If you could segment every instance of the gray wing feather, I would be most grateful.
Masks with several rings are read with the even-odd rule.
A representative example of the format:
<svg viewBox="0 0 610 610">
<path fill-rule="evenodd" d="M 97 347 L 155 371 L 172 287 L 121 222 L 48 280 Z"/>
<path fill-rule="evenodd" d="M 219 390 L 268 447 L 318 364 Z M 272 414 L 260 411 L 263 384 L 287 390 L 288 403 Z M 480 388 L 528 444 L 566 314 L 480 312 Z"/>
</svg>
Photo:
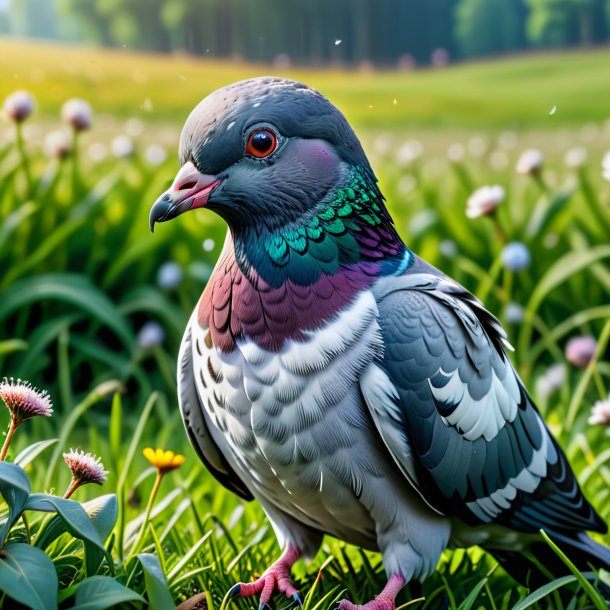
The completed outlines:
<svg viewBox="0 0 610 610">
<path fill-rule="evenodd" d="M 560 531 L 587 529 L 605 532 L 606 526 L 584 498 L 566 459 L 549 432 L 505 354 L 506 336 L 499 323 L 474 296 L 451 280 L 427 271 L 382 279 L 374 289 L 384 343 L 383 361 L 378 364 L 392 386 L 385 401 L 386 414 L 368 390 L 362 389 L 374 420 L 389 449 L 409 479 L 428 503 L 442 513 L 456 515 L 470 524 L 499 523 L 524 531 L 532 532 L 544 528 Z M 399 444 L 402 433 L 405 447 Z"/>
<path fill-rule="evenodd" d="M 195 383 L 195 373 L 192 360 L 191 327 L 189 323 L 185 332 L 181 345 L 178 362 L 178 393 L 180 409 L 185 427 L 191 443 L 202 461 L 214 477 L 227 488 L 246 500 L 252 500 L 253 496 L 229 464 L 214 441 L 207 426 Z"/>
</svg>

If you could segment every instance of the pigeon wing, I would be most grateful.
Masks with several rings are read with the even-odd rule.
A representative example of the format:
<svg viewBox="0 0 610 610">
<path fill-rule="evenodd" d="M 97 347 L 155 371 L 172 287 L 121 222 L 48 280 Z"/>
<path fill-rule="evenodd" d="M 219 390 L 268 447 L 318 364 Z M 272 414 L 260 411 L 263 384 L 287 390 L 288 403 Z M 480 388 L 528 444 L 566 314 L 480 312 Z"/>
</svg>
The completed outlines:
<svg viewBox="0 0 610 610">
<path fill-rule="evenodd" d="M 470 525 L 497 523 L 525 532 L 536 532 L 541 528 L 558 531 L 585 530 L 606 531 L 606 526 L 585 499 L 565 457 L 545 425 L 504 351 L 506 336 L 499 323 L 473 295 L 451 280 L 427 272 L 383 279 L 375 288 L 384 347 L 383 359 L 362 378 L 361 387 L 376 426 L 398 465 L 428 504 L 442 514 L 455 515 Z"/>
</svg>

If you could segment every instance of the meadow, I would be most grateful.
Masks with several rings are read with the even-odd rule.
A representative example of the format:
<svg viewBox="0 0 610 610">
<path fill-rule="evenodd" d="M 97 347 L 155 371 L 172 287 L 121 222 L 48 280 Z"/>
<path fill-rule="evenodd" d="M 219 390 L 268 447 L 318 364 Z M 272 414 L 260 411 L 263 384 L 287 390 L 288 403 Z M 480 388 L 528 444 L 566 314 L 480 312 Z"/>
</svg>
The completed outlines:
<svg viewBox="0 0 610 610">
<path fill-rule="evenodd" d="M 0 101 L 17 89 L 26 89 L 37 99 L 35 113 L 21 124 L 21 141 L 11 120 L 0 123 L 0 377 L 21 378 L 49 392 L 55 412 L 49 417 L 34 417 L 17 428 L 0 475 L 0 545 L 32 545 L 52 561 L 59 583 L 39 553 L 25 556 L 20 582 L 6 580 L 11 567 L 0 553 L 0 607 L 19 608 L 14 596 L 31 608 L 57 608 L 39 595 L 41 588 L 55 586 L 61 608 L 101 609 L 111 607 L 165 609 L 203 591 L 209 610 L 228 607 L 224 596 L 232 584 L 262 572 L 279 553 L 270 527 L 256 503 L 243 503 L 213 481 L 188 444 L 177 407 L 174 367 L 182 332 L 220 251 L 226 227 L 210 213 L 198 212 L 148 232 L 148 209 L 175 176 L 178 136 L 186 115 L 205 94 L 228 82 L 268 72 L 300 79 L 319 89 L 343 110 L 364 142 L 401 235 L 413 250 L 472 290 L 504 324 L 515 350 L 510 357 L 569 458 L 584 491 L 606 522 L 610 521 L 610 403 L 606 425 L 588 423 L 595 401 L 609 400 L 610 278 L 610 183 L 602 178 L 601 160 L 610 147 L 607 75 L 609 50 L 550 54 L 413 72 L 281 69 L 244 63 L 157 56 L 0 40 Z M 601 595 L 587 583 L 600 579 L 610 587 L 610 574 L 573 574 L 533 593 L 517 585 L 481 549 L 447 551 L 421 591 L 409 586 L 399 596 L 399 606 L 425 609 L 605 608 Z M 295 568 L 296 583 L 305 597 L 305 610 L 327 610 L 346 594 L 355 603 L 370 600 L 385 582 L 379 556 L 327 538 L 315 560 Z M 98 455 L 109 474 L 101 487 L 86 485 L 63 503 L 30 492 L 62 496 L 73 477 L 61 458 L 71 447 Z M 65 100 L 74 96 L 86 99 L 94 109 L 92 128 L 75 135 L 58 117 Z M 503 200 L 494 216 L 467 218 L 467 199 L 484 185 L 501 185 Z M 171 471 L 142 450 L 149 447 L 170 450 L 187 458 Z M 521 173 L 515 170 L 523 151 L 534 148 L 545 155 L 537 167 Z M 582 336 L 596 339 L 590 354 L 579 362 L 569 345 Z M 229 604 L 243 610 L 259 605 L 256 600 L 232 600 Z M 48 133 L 63 129 L 66 154 Z M 19 462 L 30 480 L 26 482 L 8 462 Z M 2 407 L 0 425 L 8 428 L 9 412 Z M 92 523 L 82 519 L 81 501 Z"/>
</svg>

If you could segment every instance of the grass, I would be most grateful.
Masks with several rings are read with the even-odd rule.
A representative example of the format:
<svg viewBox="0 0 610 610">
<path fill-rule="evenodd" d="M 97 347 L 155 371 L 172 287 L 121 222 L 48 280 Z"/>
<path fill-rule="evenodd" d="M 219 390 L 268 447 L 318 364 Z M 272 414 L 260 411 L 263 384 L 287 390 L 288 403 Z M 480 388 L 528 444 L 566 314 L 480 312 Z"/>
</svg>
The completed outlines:
<svg viewBox="0 0 610 610">
<path fill-rule="evenodd" d="M 146 224 L 149 207 L 176 172 L 174 159 L 153 166 L 145 155 L 147 144 L 162 143 L 174 157 L 181 121 L 200 97 L 222 83 L 267 71 L 267 67 L 140 55 L 125 51 L 105 52 L 3 40 L 0 44 L 0 97 L 18 87 L 30 89 L 38 99 L 37 114 L 24 126 L 33 182 L 30 186 L 13 144 L 12 127 L 6 122 L 0 161 L 0 375 L 22 377 L 50 391 L 56 411 L 52 418 L 27 421 L 18 431 L 9 453 L 10 460 L 33 442 L 57 437 L 27 468 L 34 491 L 64 493 L 71 475 L 61 462 L 61 453 L 74 446 L 99 454 L 110 473 L 103 488 L 84 487 L 76 493 L 79 501 L 114 492 L 118 497 L 119 515 L 106 544 L 113 559 L 98 570 L 154 600 L 144 567 L 136 561 L 126 563 L 143 522 L 156 471 L 141 454 L 144 446 L 161 447 L 186 454 L 186 464 L 163 478 L 141 549 L 156 556 L 175 601 L 205 590 L 211 610 L 218 609 L 229 586 L 263 571 L 279 553 L 270 527 L 256 503 L 244 504 L 214 482 L 187 443 L 176 406 L 174 368 L 182 330 L 218 255 L 225 228 L 212 215 L 198 212 L 163 226 L 152 237 Z M 443 71 L 368 74 L 298 71 L 290 73 L 320 88 L 347 112 L 364 139 L 400 233 L 414 250 L 474 291 L 501 318 L 515 347 L 514 362 L 572 463 L 585 493 L 607 522 L 610 518 L 610 457 L 604 427 L 586 424 L 592 403 L 607 396 L 610 378 L 607 344 L 610 336 L 609 205 L 610 186 L 601 179 L 598 162 L 610 143 L 602 92 L 607 50 L 567 55 L 552 55 L 460 66 Z M 535 593 L 519 587 L 480 549 L 447 551 L 421 591 L 407 587 L 399 601 L 414 608 L 585 608 L 588 591 L 574 575 Z M 385 581 L 379 556 L 327 538 L 316 559 L 295 569 L 298 586 L 307 597 L 305 610 L 327 610 L 342 595 L 360 603 L 374 597 Z M 79 159 L 48 159 L 40 151 L 39 142 L 59 122 L 55 117 L 64 98 L 74 95 L 89 98 L 97 112 L 95 130 L 82 136 Z M 527 270 L 512 273 L 501 264 L 502 241 L 489 219 L 466 219 L 465 202 L 473 188 L 488 183 L 502 183 L 508 195 L 497 216 L 508 239 L 525 242 L 533 257 Z M 74 587 L 87 576 L 82 542 L 63 533 L 48 546 L 69 608 Z M 567 366 L 564 384 L 550 394 L 541 383 L 551 365 L 564 362 L 567 339 L 585 333 L 598 338 L 598 354 L 585 370 Z M 91 145 L 106 144 L 134 116 L 145 120 L 132 157 L 90 157 Z M 547 154 L 541 182 L 513 172 L 520 151 L 535 144 Z M 590 159 L 579 169 L 565 168 L 563 154 L 575 145 L 586 147 Z M 171 286 L 159 280 L 158 271 L 170 260 L 181 266 L 183 278 Z M 143 342 L 143 330 L 150 321 L 160 324 L 164 335 L 159 342 Z M 465 147 L 456 157 L 449 163 L 445 150 L 456 143 Z M 41 532 L 45 517 L 31 518 L 32 535 Z M 509 314 L 514 303 L 524 308 L 521 322 Z M 242 610 L 256 606 L 255 600 L 230 602 Z M 12 539 L 22 539 L 25 531 L 18 524 Z M 562 599 L 552 587 L 573 591 Z M 557 115 L 547 114 L 556 103 Z"/>
<path fill-rule="evenodd" d="M 273 74 L 302 80 L 322 91 L 336 103 L 356 126 L 393 129 L 400 127 L 503 129 L 508 128 L 578 126 L 585 116 L 590 121 L 603 121 L 608 117 L 606 76 L 610 50 L 605 48 L 577 53 L 557 53 L 466 64 L 439 70 L 404 72 L 387 71 L 375 73 L 338 70 L 276 69 L 268 66 L 182 56 L 167 57 L 143 54 L 127 49 L 104 51 L 0 38 L 0 97 L 18 87 L 27 88 L 36 96 L 45 116 L 55 115 L 66 98 L 86 92 L 95 103 L 97 111 L 117 117 L 139 116 L 154 120 L 182 121 L 196 102 L 210 92 L 227 83 L 261 74 Z M 552 106 L 557 106 L 557 113 L 549 118 Z"/>
</svg>

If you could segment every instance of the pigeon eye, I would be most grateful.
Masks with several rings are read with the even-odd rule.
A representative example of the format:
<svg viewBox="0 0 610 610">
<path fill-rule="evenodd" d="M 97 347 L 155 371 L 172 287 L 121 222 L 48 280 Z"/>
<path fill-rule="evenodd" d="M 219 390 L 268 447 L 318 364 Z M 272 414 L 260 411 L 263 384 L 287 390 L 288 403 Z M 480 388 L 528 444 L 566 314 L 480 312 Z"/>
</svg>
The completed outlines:
<svg viewBox="0 0 610 610">
<path fill-rule="evenodd" d="M 278 143 L 276 134 L 269 129 L 261 129 L 255 131 L 249 136 L 245 153 L 256 158 L 263 158 L 268 156 L 274 152 L 277 148 Z"/>
</svg>

